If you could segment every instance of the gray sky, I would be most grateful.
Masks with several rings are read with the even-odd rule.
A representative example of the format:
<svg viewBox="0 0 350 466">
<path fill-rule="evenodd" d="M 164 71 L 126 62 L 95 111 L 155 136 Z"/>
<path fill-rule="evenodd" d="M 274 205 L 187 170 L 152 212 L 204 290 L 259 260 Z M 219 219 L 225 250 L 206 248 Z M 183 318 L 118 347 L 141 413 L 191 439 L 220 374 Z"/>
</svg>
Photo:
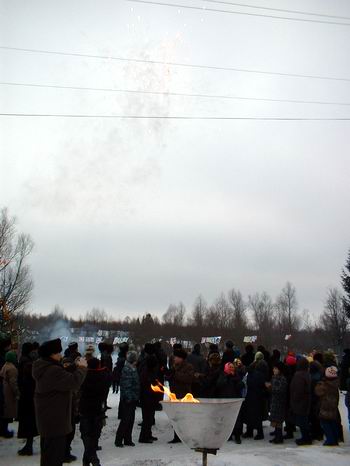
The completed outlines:
<svg viewBox="0 0 350 466">
<path fill-rule="evenodd" d="M 322 308 L 327 287 L 337 285 L 350 243 L 349 136 L 350 121 L 210 121 L 16 118 L 0 117 L 1 170 L 0 203 L 18 217 L 20 229 L 31 234 L 37 246 L 31 260 L 36 289 L 31 309 L 47 314 L 57 302 L 70 314 L 76 316 L 97 305 L 117 317 L 152 312 L 162 315 L 170 302 L 183 301 L 188 308 L 201 292 L 210 304 L 221 292 L 234 287 L 247 294 L 265 290 L 275 297 L 288 279 L 297 287 L 300 309 L 307 308 L 316 316 Z M 122 0 L 104 1 L 0 0 L 0 45 L 67 52 L 234 67 L 289 73 L 350 78 L 350 27 L 279 20 L 130 3 Z M 170 92 L 230 95 L 249 97 L 350 102 L 350 82 L 284 77 L 74 57 L 0 50 L 0 81 Z M 296 117 L 350 117 L 350 107 L 129 94 L 121 93 L 0 86 L 0 112 L 93 114 Z M 247 0 L 247 3 L 350 17 L 350 1 Z M 216 7 L 203 1 L 179 1 L 173 3 Z M 215 5 L 219 8 L 243 11 L 247 9 Z"/>
</svg>

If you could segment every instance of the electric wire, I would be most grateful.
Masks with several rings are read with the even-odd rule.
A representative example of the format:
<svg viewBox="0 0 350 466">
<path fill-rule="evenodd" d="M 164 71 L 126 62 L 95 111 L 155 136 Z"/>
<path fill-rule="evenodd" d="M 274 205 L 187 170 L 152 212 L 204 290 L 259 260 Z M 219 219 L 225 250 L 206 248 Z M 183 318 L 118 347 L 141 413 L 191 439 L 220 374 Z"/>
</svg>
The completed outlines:
<svg viewBox="0 0 350 466">
<path fill-rule="evenodd" d="M 323 24 L 335 25 L 342 26 L 350 26 L 350 22 L 345 22 L 331 21 L 312 19 L 292 17 L 279 16 L 264 14 L 245 12 L 239 11 L 225 10 L 213 8 L 201 7 L 190 5 L 177 4 L 161 2 L 157 2 L 149 0 L 124 0 L 129 2 L 141 4 L 145 4 L 169 7 L 180 9 L 179 8 L 194 10 L 199 10 L 203 12 L 207 12 L 224 13 L 236 15 L 241 15 L 253 17 L 260 17 L 264 18 L 282 20 L 302 22 L 310 23 Z"/>
<path fill-rule="evenodd" d="M 313 101 L 309 100 L 281 99 L 273 98 L 246 97 L 240 96 L 208 94 L 192 93 L 168 92 L 157 91 L 137 90 L 126 89 L 104 88 L 58 85 L 30 83 L 8 82 L 0 82 L 0 85 L 19 87 L 42 88 L 68 90 L 92 91 L 138 94 L 162 96 L 186 97 L 197 98 L 231 100 L 256 101 L 283 103 L 310 104 L 325 105 L 350 106 L 350 102 Z"/>
<path fill-rule="evenodd" d="M 96 114 L 70 114 L 40 113 L 36 114 L 32 113 L 0 113 L 0 116 L 7 117 L 23 117 L 54 118 L 94 118 L 117 119 L 134 119 L 138 120 L 147 119 L 183 120 L 217 120 L 264 121 L 350 121 L 350 117 L 313 118 L 305 117 L 240 117 L 202 116 L 162 115 L 138 115 Z"/>
<path fill-rule="evenodd" d="M 333 15 L 306 11 L 294 10 L 260 6 L 248 4 L 245 4 L 233 2 L 221 0 L 202 0 L 209 3 L 222 4 L 247 8 L 263 10 L 270 11 L 285 12 L 283 13 L 297 14 L 311 16 L 322 17 L 336 19 L 350 20 L 350 17 Z"/>
<path fill-rule="evenodd" d="M 132 62 L 146 64 L 150 64 L 166 66 L 184 67 L 191 68 L 214 70 L 222 71 L 237 72 L 285 77 L 299 78 L 349 82 L 350 82 L 350 78 L 305 74 L 268 71 L 262 70 L 233 67 L 209 65 L 198 64 L 178 62 L 142 59 L 90 54 L 74 52 L 67 52 L 28 48 L 5 46 L 0 45 L 0 49 L 4 50 L 28 53 L 44 54 L 73 57 L 120 61 L 125 62 Z"/>
</svg>

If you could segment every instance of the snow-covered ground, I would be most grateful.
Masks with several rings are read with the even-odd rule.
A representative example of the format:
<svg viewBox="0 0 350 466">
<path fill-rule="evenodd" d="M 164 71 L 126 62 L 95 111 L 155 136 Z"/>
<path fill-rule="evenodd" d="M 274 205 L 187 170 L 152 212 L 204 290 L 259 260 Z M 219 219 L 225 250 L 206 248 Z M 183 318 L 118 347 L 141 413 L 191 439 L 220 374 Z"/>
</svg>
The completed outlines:
<svg viewBox="0 0 350 466">
<path fill-rule="evenodd" d="M 296 447 L 292 440 L 287 441 L 281 446 L 271 446 L 268 442 L 270 429 L 266 422 L 265 433 L 265 441 L 243 440 L 242 445 L 237 445 L 232 442 L 227 442 L 223 449 L 219 451 L 217 457 L 209 455 L 207 463 L 211 466 L 302 466 L 316 465 L 321 466 L 349 466 L 350 446 L 347 420 L 343 396 L 340 403 L 342 409 L 343 423 L 346 443 L 339 447 L 325 447 L 319 442 L 307 447 Z M 137 410 L 134 434 L 135 447 L 115 448 L 114 443 L 115 433 L 118 422 L 116 416 L 117 412 L 118 396 L 110 393 L 109 402 L 113 409 L 108 411 L 107 425 L 103 430 L 100 443 L 103 449 L 99 454 L 102 466 L 188 466 L 201 464 L 201 456 L 181 444 L 170 445 L 166 442 L 172 439 L 172 429 L 164 412 L 156 412 L 156 425 L 153 432 L 160 439 L 151 445 L 137 443 L 140 428 L 137 424 L 141 418 L 141 410 Z M 22 445 L 20 440 L 15 438 L 10 440 L 0 439 L 0 465 L 5 466 L 39 466 L 39 443 L 36 439 L 34 445 L 35 453 L 34 457 L 19 457 L 16 452 Z M 78 431 L 73 443 L 73 453 L 82 458 L 82 444 Z M 17 429 L 16 422 L 11 428 Z M 73 464 L 81 464 L 81 460 L 79 460 Z"/>
</svg>

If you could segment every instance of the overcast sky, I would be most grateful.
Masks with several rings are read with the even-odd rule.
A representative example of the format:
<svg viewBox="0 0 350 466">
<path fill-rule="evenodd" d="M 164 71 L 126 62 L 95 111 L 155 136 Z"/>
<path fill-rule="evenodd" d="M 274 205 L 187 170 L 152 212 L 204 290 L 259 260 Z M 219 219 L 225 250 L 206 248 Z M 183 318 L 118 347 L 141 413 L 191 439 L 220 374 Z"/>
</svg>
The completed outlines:
<svg viewBox="0 0 350 466">
<path fill-rule="evenodd" d="M 189 309 L 200 292 L 210 304 L 220 293 L 234 287 L 247 294 L 265 290 L 275 297 L 288 279 L 296 286 L 300 309 L 308 308 L 315 316 L 321 311 L 328 286 L 339 286 L 339 276 L 350 246 L 349 121 L 146 120 L 0 117 L 1 170 L 0 206 L 7 206 L 18 219 L 20 229 L 32 235 L 37 247 L 30 260 L 36 287 L 30 309 L 47 314 L 57 303 L 70 315 L 77 316 L 96 306 L 117 317 L 132 316 L 148 311 L 161 315 L 170 303 L 182 300 Z M 7 0 L 0 0 L 0 46 L 197 64 L 299 74 L 350 78 L 350 27 L 131 3 L 123 0 Z M 28 83 L 88 87 L 350 103 L 350 82 L 289 77 L 15 51 L 0 50 L 0 82 Z M 129 115 L 239 117 L 350 117 L 350 107 L 345 106 L 148 95 L 114 92 L 48 89 L 0 85 L 0 112 Z M 252 0 L 245 3 L 350 17 L 349 0 Z M 178 0 L 174 3 L 250 12 L 254 10 L 196 1 Z"/>
</svg>

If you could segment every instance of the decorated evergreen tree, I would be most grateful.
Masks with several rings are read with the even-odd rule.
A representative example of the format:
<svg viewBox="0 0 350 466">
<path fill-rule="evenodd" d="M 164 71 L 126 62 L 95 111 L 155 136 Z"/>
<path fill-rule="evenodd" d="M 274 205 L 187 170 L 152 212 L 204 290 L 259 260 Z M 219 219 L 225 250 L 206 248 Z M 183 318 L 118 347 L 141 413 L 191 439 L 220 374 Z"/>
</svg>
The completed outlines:
<svg viewBox="0 0 350 466">
<path fill-rule="evenodd" d="M 343 305 L 348 318 L 350 318 L 350 250 L 348 256 L 348 257 L 344 267 L 343 270 L 341 278 L 343 288 L 345 293 L 343 299 Z"/>
</svg>

